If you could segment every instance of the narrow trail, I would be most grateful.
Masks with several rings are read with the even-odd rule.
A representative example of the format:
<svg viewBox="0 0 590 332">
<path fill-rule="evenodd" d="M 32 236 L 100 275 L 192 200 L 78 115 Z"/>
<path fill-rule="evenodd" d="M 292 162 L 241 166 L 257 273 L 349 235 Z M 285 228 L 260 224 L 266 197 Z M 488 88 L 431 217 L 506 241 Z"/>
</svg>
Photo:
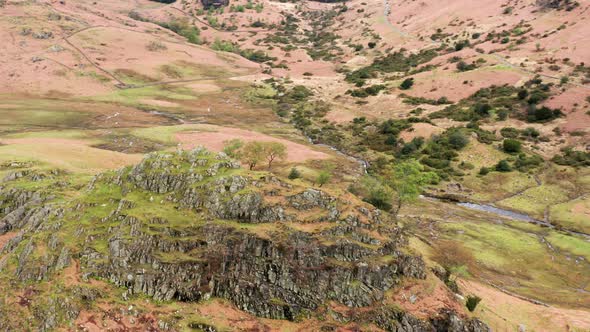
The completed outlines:
<svg viewBox="0 0 590 332">
<path fill-rule="evenodd" d="M 86 60 L 92 66 L 116 82 L 114 86 L 118 89 L 135 89 L 153 86 L 158 86 L 170 84 L 187 83 L 211 80 L 216 78 L 190 78 L 179 80 L 175 80 L 155 82 L 138 85 L 130 85 L 124 82 L 113 73 L 95 62 L 79 47 L 73 42 L 70 39 L 79 34 L 94 29 L 118 29 L 152 36 L 160 39 L 165 42 L 180 45 L 198 48 L 202 48 L 202 46 L 196 45 L 185 41 L 173 40 L 154 35 L 153 33 L 146 32 L 120 26 L 106 25 L 88 25 L 85 21 L 72 17 L 72 13 L 56 8 L 60 4 L 46 3 L 44 5 L 59 13 L 66 15 L 85 27 L 75 31 L 67 35 L 63 35 L 56 41 L 63 41 Z M 45 55 L 45 49 L 41 54 L 36 51 L 31 53 L 55 63 L 73 71 L 74 69 L 60 62 Z M 225 32 L 214 27 L 182 10 L 175 7 L 169 7 L 179 11 L 220 32 Z M 243 31 L 226 31 L 229 32 L 240 32 L 257 33 L 266 31 L 241 30 Z M 247 75 L 253 75 L 262 73 L 262 67 L 258 70 Z M 226 79 L 237 78 L 245 75 L 223 77 Z M 158 28 L 162 27 L 150 22 L 143 22 L 141 23 L 152 24 Z M 177 34 L 170 32 L 170 35 L 174 35 L 181 39 Z"/>
<path fill-rule="evenodd" d="M 73 48 L 91 64 L 95 68 L 111 78 L 119 83 L 117 85 L 125 86 L 126 84 L 121 80 L 114 75 L 114 74 L 98 65 L 86 54 L 79 48 L 71 42 L 67 39 L 69 38 L 64 38 L 64 40 L 67 44 Z"/>
<path fill-rule="evenodd" d="M 391 9 L 390 0 L 383 0 L 383 18 L 385 22 L 386 25 L 395 33 L 403 37 L 408 38 L 415 39 L 415 38 L 406 32 L 398 28 L 389 20 L 389 16 L 391 12 Z"/>
<path fill-rule="evenodd" d="M 179 83 L 188 83 L 202 81 L 208 81 L 216 79 L 212 77 L 206 78 L 192 78 L 180 80 L 163 81 L 143 84 L 141 85 L 130 85 L 121 80 L 114 74 L 96 63 L 81 49 L 72 42 L 69 39 L 80 33 L 93 29 L 98 29 L 102 28 L 109 29 L 117 29 L 129 31 L 136 33 L 147 34 L 151 36 L 154 35 L 147 32 L 139 31 L 127 28 L 112 26 L 99 25 L 95 26 L 89 26 L 82 29 L 78 30 L 67 36 L 64 36 L 60 39 L 71 47 L 96 69 L 103 73 L 116 82 L 115 87 L 119 89 L 133 89 Z M 70 70 L 74 70 L 74 69 L 58 61 L 41 54 L 40 57 L 54 62 Z M 167 40 L 163 40 L 166 42 L 186 46 L 197 47 L 199 46 L 187 42 L 183 42 Z M 236 78 L 247 75 L 239 75 L 237 76 L 222 77 L 226 79 Z M 263 71 L 260 69 L 255 72 L 248 74 L 249 75 L 259 74 Z"/>
</svg>

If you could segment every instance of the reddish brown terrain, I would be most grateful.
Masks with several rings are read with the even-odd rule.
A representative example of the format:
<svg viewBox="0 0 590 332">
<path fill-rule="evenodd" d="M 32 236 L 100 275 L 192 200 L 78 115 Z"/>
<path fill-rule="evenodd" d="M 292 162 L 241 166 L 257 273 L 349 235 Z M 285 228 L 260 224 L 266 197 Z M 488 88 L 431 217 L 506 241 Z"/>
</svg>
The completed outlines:
<svg viewBox="0 0 590 332">
<path fill-rule="evenodd" d="M 110 0 L 0 0 L 0 155 L 0 294 L 0 330 L 121 331 L 316 331 L 329 328 L 335 331 L 370 331 L 393 330 L 370 318 L 376 305 L 395 308 L 427 322 L 450 310 L 463 319 L 479 318 L 494 331 L 590 331 L 590 33 L 590 0 L 353 0 L 333 3 L 310 0 L 230 0 L 228 6 L 206 8 L 202 1 Z M 403 277 L 369 307 L 331 301 L 290 319 L 273 319 L 224 298 L 154 300 L 153 293 L 131 291 L 111 277 L 97 277 L 88 272 L 87 260 L 114 249 L 110 239 L 83 253 L 72 245 L 77 240 L 94 241 L 104 230 L 82 234 L 77 226 L 102 226 L 111 215 L 101 210 L 115 193 L 111 187 L 92 187 L 100 175 L 140 163 L 146 154 L 156 152 L 166 156 L 202 146 L 214 152 L 228 151 L 229 141 L 277 143 L 285 149 L 273 166 L 260 161 L 255 171 L 258 189 L 276 206 L 290 200 L 276 193 L 296 185 L 323 190 L 354 207 L 357 201 L 381 210 L 405 239 L 398 244 L 402 251 L 425 261 L 422 278 Z M 149 199 L 149 206 L 132 206 L 128 215 L 170 214 L 185 224 L 197 216 L 208 223 L 225 223 L 266 241 L 281 239 L 285 228 L 320 237 L 333 226 L 316 208 L 302 208 L 293 219 L 266 223 L 242 223 L 165 206 L 164 192 L 133 199 Z M 378 226 L 352 238 L 347 230 L 317 242 L 330 248 L 351 245 L 373 251 L 392 236 Z M 198 246 L 183 248 L 185 241 L 206 241 L 171 228 L 150 224 L 148 233 L 186 237 L 174 244 L 183 250 L 181 257 L 157 257 L 174 268 L 201 259 Z M 71 207 L 74 218 L 58 225 L 18 223 L 45 205 Z M 79 305 L 72 311 L 52 300 L 62 295 Z M 373 287 L 352 279 L 346 290 L 355 297 L 355 290 Z M 375 264 L 396 263 L 398 252 L 381 256 Z M 329 259 L 340 269 L 357 263 L 334 256 Z M 396 165 L 418 165 L 417 176 L 401 172 Z M 276 177 L 286 181 L 269 190 L 260 183 Z M 266 298 L 271 305 L 289 307 L 291 299 Z M 248 167 L 245 150 L 229 155 Z M 61 271 L 40 263 L 67 260 Z M 49 255 L 58 242 L 71 252 Z M 472 295 L 481 299 L 473 310 L 465 305 Z M 45 223 L 61 216 L 57 213 L 41 218 Z M 51 236 L 52 232 L 65 237 L 59 242 Z M 96 189 L 98 198 L 83 196 Z M 25 272 L 37 277 L 22 281 Z M 84 216 L 81 208 L 96 209 Z M 432 272 L 445 269 L 446 277 Z M 195 293 L 205 286 L 195 283 Z"/>
</svg>

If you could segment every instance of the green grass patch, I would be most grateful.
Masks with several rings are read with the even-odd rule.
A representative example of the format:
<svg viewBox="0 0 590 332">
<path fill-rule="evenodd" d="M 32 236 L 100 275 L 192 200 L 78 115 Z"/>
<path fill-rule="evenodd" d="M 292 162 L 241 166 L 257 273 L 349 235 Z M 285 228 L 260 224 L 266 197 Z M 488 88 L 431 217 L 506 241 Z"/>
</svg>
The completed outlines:
<svg viewBox="0 0 590 332">
<path fill-rule="evenodd" d="M 472 251 L 475 258 L 486 266 L 495 269 L 510 268 L 515 264 L 515 260 L 534 259 L 530 257 L 535 252 L 542 252 L 545 250 L 542 245 L 535 236 L 530 235 L 504 227 L 483 223 L 446 223 L 442 225 L 446 232 L 453 234 L 453 238 L 461 242 Z M 512 255 L 505 255 L 506 252 L 512 252 Z"/>
<path fill-rule="evenodd" d="M 563 227 L 581 231 L 586 233 L 590 233 L 590 198 L 584 198 L 570 201 L 565 203 L 555 205 L 551 207 L 550 213 L 551 221 Z"/>
<path fill-rule="evenodd" d="M 585 257 L 590 253 L 589 244 L 581 239 L 536 226 L 523 223 L 522 227 L 513 227 L 516 223 L 499 224 L 466 220 L 461 222 L 441 223 L 440 228 L 446 241 L 456 242 L 470 251 L 475 260 L 466 264 L 469 268 L 468 272 L 476 277 L 493 280 L 504 287 L 517 293 L 551 303 L 584 307 L 590 306 L 590 298 L 580 299 L 578 288 L 588 288 L 586 276 L 590 273 L 590 267 L 586 264 L 576 263 L 575 259 L 566 257 L 573 255 Z M 542 242 L 540 236 L 545 237 L 558 251 L 551 250 L 547 244 Z"/>
<path fill-rule="evenodd" d="M 580 256 L 585 258 L 586 262 L 590 261 L 590 242 L 584 240 L 580 238 L 567 235 L 560 233 L 553 232 L 545 238 L 553 245 L 561 250 L 566 251 L 576 256 Z"/>
<path fill-rule="evenodd" d="M 523 192 L 522 194 L 497 202 L 497 205 L 503 207 L 524 212 L 539 219 L 542 219 L 546 208 L 551 205 L 562 202 L 568 198 L 567 193 L 564 189 L 556 185 L 542 185 L 540 186 L 531 188 Z"/>
<path fill-rule="evenodd" d="M 71 107 L 70 103 L 61 101 L 41 99 L 21 99 L 17 100 L 9 99 L 5 99 L 0 96 L 4 105 L 0 109 L 0 132 L 12 133 L 35 128 L 57 128 L 66 128 L 79 127 L 86 121 L 92 118 L 92 113 L 78 110 Z"/>
<path fill-rule="evenodd" d="M 6 138 L 48 138 L 71 139 L 84 139 L 91 138 L 89 131 L 79 130 L 71 130 L 66 129 L 62 130 L 40 131 L 25 132 L 9 134 L 2 137 Z"/>
<path fill-rule="evenodd" d="M 176 61 L 176 62 L 159 66 L 159 71 L 169 79 L 219 79 L 231 77 L 234 73 L 225 68 L 217 66 L 207 66 L 200 64 L 183 61 Z"/>
<path fill-rule="evenodd" d="M 195 92 L 188 88 L 160 86 L 150 86 L 138 88 L 118 90 L 106 95 L 92 97 L 91 100 L 98 101 L 116 103 L 133 107 L 150 106 L 145 104 L 143 100 L 153 99 L 176 100 L 192 100 L 197 99 Z"/>
<path fill-rule="evenodd" d="M 489 201 L 496 201 L 512 195 L 537 185 L 537 184 L 532 176 L 519 172 L 512 172 L 506 173 L 496 172 L 492 172 L 484 176 L 473 175 L 465 177 L 462 183 L 465 187 L 474 191 L 474 193 L 471 197 L 476 200 Z"/>
</svg>

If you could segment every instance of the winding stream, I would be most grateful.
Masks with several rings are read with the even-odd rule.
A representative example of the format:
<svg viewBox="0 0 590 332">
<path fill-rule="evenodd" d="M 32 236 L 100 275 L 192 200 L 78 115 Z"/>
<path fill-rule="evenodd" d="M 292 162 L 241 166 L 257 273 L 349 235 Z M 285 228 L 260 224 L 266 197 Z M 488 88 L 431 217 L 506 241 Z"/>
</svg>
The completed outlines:
<svg viewBox="0 0 590 332">
<path fill-rule="evenodd" d="M 481 204 L 465 202 L 460 202 L 455 204 L 473 210 L 481 211 L 504 217 L 514 220 L 527 222 L 552 229 L 556 229 L 556 226 L 548 222 L 535 219 L 525 214 L 520 213 L 500 208 L 490 205 Z M 575 231 L 566 229 L 558 229 L 571 235 L 575 235 L 583 237 L 588 241 L 590 241 L 590 234 Z"/>
<path fill-rule="evenodd" d="M 470 209 L 475 210 L 482 211 L 506 217 L 516 220 L 529 222 L 548 227 L 554 227 L 553 225 L 547 222 L 538 220 L 531 217 L 525 214 L 515 212 L 508 210 L 503 209 L 490 205 L 485 205 L 473 203 L 457 203 L 457 205 Z"/>
</svg>

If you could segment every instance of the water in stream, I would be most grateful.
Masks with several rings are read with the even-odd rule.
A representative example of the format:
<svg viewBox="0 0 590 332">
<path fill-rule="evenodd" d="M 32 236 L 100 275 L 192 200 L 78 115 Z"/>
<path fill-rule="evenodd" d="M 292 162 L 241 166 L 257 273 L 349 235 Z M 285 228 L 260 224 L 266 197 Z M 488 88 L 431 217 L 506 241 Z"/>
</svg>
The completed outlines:
<svg viewBox="0 0 590 332">
<path fill-rule="evenodd" d="M 552 227 L 552 225 L 546 222 L 535 219 L 527 215 L 495 207 L 496 206 L 478 204 L 474 203 L 458 203 L 458 205 L 464 207 L 475 210 L 487 212 L 498 215 L 510 218 L 516 220 L 524 221 Z"/>
<path fill-rule="evenodd" d="M 548 222 L 535 219 L 525 214 L 519 213 L 512 211 L 499 208 L 491 205 L 487 205 L 472 203 L 468 203 L 457 203 L 457 205 L 470 209 L 475 210 L 486 212 L 505 217 L 515 220 L 527 222 L 536 224 L 541 226 L 550 228 L 555 229 L 555 225 Z M 584 237 L 588 241 L 590 241 L 590 234 L 588 234 L 571 230 L 563 229 L 561 230 L 571 235 L 576 235 Z"/>
</svg>

